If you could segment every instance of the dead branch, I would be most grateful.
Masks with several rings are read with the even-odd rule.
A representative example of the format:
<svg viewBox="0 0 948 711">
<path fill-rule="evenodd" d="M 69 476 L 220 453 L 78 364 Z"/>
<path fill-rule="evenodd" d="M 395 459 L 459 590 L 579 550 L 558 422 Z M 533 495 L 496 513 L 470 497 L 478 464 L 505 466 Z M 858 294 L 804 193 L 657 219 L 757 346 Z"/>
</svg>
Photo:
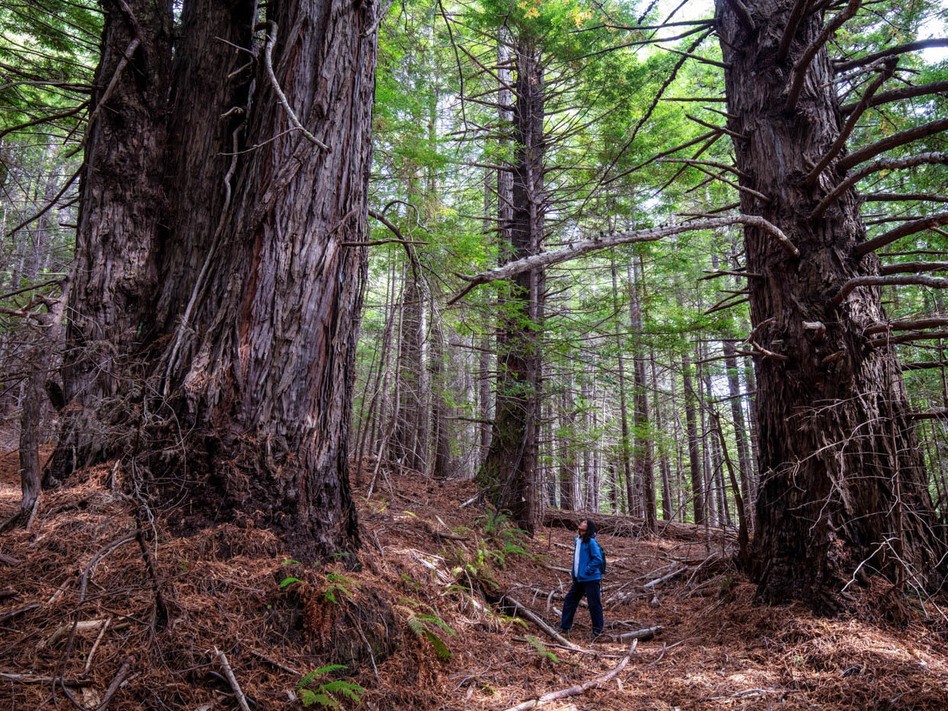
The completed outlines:
<svg viewBox="0 0 948 711">
<path fill-rule="evenodd" d="M 125 680 L 131 668 L 131 664 L 134 659 L 132 656 L 127 656 L 112 681 L 107 688 L 102 698 L 102 700 L 96 708 L 96 711 L 105 711 L 111 699 L 121 687 Z"/>
<path fill-rule="evenodd" d="M 54 682 L 58 683 L 62 682 L 65 685 L 73 687 L 86 687 L 93 686 L 95 682 L 89 679 L 79 678 L 61 679 L 57 677 L 29 674 L 0 672 L 0 679 L 3 679 L 25 684 L 48 684 Z"/>
<path fill-rule="evenodd" d="M 469 284 L 449 301 L 448 305 L 454 304 L 477 286 L 495 281 L 509 279 L 518 274 L 536 269 L 540 269 L 574 259 L 583 255 L 626 244 L 657 241 L 665 237 L 700 230 L 715 229 L 740 224 L 759 228 L 776 238 L 785 251 L 797 258 L 800 252 L 780 229 L 762 217 L 753 215 L 735 215 L 731 216 L 691 221 L 662 226 L 657 228 L 601 234 L 597 237 L 562 248 L 512 261 L 500 267 L 475 275 L 458 275 Z"/>
<path fill-rule="evenodd" d="M 754 33 L 756 30 L 756 25 L 747 6 L 740 0 L 726 0 L 737 16 L 740 22 L 748 33 Z"/>
<path fill-rule="evenodd" d="M 902 371 L 906 371 L 930 369 L 936 369 L 948 368 L 948 361 L 942 360 L 938 361 L 914 362 L 901 363 L 900 367 Z"/>
<path fill-rule="evenodd" d="M 904 87 L 899 89 L 884 92 L 873 97 L 868 104 L 868 108 L 870 108 L 904 99 L 941 93 L 948 91 L 948 81 L 941 81 L 927 84 Z M 840 110 L 843 115 L 853 111 L 858 105 L 857 101 L 841 106 Z"/>
<path fill-rule="evenodd" d="M 833 63 L 837 72 L 843 72 L 869 64 L 879 59 L 895 56 L 923 49 L 948 46 L 948 38 L 934 38 L 921 40 L 889 48 L 866 56 L 851 60 L 838 60 Z"/>
<path fill-rule="evenodd" d="M 914 167 L 927 164 L 948 164 L 948 153 L 934 152 L 929 152 L 901 159 L 882 159 L 867 166 L 852 174 L 829 192 L 811 213 L 811 219 L 819 218 L 829 207 L 833 203 L 847 190 L 853 187 L 858 182 L 869 175 L 884 170 L 894 170 Z"/>
<path fill-rule="evenodd" d="M 330 147 L 317 138 L 307 129 L 303 125 L 290 104 L 278 81 L 273 68 L 272 55 L 273 48 L 277 40 L 278 25 L 272 21 L 265 21 L 256 27 L 270 30 L 265 33 L 265 43 L 264 56 L 266 73 L 279 102 L 286 112 L 291 123 L 309 141 L 326 152 L 330 152 Z"/>
<path fill-rule="evenodd" d="M 221 665 L 228 682 L 234 693 L 241 711 L 250 711 L 249 705 L 243 693 L 225 654 L 214 645 L 213 650 Z"/>
<path fill-rule="evenodd" d="M 589 689 L 606 683 L 620 673 L 628 664 L 638 644 L 637 639 L 632 642 L 626 655 L 612 670 L 589 681 L 558 691 L 548 693 L 534 700 L 527 701 L 507 709 L 506 711 L 523 711 L 541 706 L 549 702 L 582 694 Z"/>
<path fill-rule="evenodd" d="M 854 247 L 853 254 L 858 258 L 887 245 L 901 238 L 943 225 L 948 224 L 948 212 L 944 212 L 906 223 L 875 238 Z"/>
<path fill-rule="evenodd" d="M 869 340 L 867 344 L 869 347 L 876 348 L 927 340 L 931 340 L 948 338 L 948 330 L 940 330 L 931 331 L 922 330 L 918 331 L 910 331 L 897 336 L 886 335 Z M 948 280 L 944 280 L 946 288 L 948 286 Z"/>
<path fill-rule="evenodd" d="M 942 203 L 948 203 L 948 196 L 929 193 L 908 193 L 904 194 L 894 193 L 870 193 L 861 195 L 862 201 L 867 202 L 928 201 Z"/>
<path fill-rule="evenodd" d="M 841 159 L 837 164 L 840 171 L 847 170 L 881 153 L 891 149 L 934 134 L 948 130 L 948 117 L 896 133 L 883 139 L 858 150 Z"/>
<path fill-rule="evenodd" d="M 744 139 L 744 136 L 723 126 L 716 125 L 698 118 L 694 116 L 686 114 L 686 118 L 700 125 L 718 132 L 726 134 L 737 139 Z"/>
<path fill-rule="evenodd" d="M 896 60 L 889 60 L 882 67 L 878 75 L 866 90 L 861 100 L 849 117 L 831 147 L 818 162 L 804 180 L 805 184 L 812 185 L 827 166 L 843 149 L 848 138 L 854 130 L 859 119 L 868 106 L 868 102 L 880 87 L 893 75 L 896 65 Z"/>
<path fill-rule="evenodd" d="M 900 331 L 915 330 L 948 326 L 948 318 L 940 317 L 932 317 L 927 319 L 905 320 L 894 321 L 869 327 L 864 330 L 864 335 L 873 335 L 893 331 Z"/>
<path fill-rule="evenodd" d="M 619 634 L 618 637 L 621 640 L 632 640 L 630 639 L 645 641 L 651 639 L 665 628 L 659 625 Z"/>
<path fill-rule="evenodd" d="M 683 573 L 687 570 L 687 566 L 677 568 L 666 574 L 643 585 L 643 589 L 649 590 L 653 589 L 662 583 L 672 579 Z"/>
<path fill-rule="evenodd" d="M 30 611 L 39 607 L 39 603 L 32 603 L 1 613 L 0 614 L 0 624 L 1 624 L 13 618 Z"/>
<path fill-rule="evenodd" d="M 948 279 L 914 275 L 912 276 L 864 276 L 854 278 L 846 282 L 837 294 L 832 298 L 830 303 L 837 306 L 856 288 L 864 286 L 876 287 L 881 286 L 906 285 L 917 285 L 935 288 L 948 288 Z"/>
<path fill-rule="evenodd" d="M 730 69 L 730 65 L 703 57 L 692 53 L 684 52 L 674 49 L 657 45 L 659 49 L 698 61 L 698 62 L 725 69 Z M 672 38 L 664 38 L 656 41 L 665 41 Z"/>
<path fill-rule="evenodd" d="M 561 635 L 549 625 L 541 618 L 508 594 L 505 594 L 502 599 L 514 606 L 518 614 L 521 614 L 532 622 L 549 636 L 572 650 L 578 647 Z"/>
<path fill-rule="evenodd" d="M 804 16 L 810 0 L 796 0 L 793 8 L 790 14 L 778 47 L 776 58 L 776 63 L 781 63 L 788 55 L 790 46 L 796 34 L 800 22 Z"/>
<path fill-rule="evenodd" d="M 802 90 L 806 74 L 813 59 L 817 53 L 843 24 L 854 16 L 861 5 L 861 0 L 849 0 L 847 7 L 829 21 L 815 40 L 807 47 L 794 65 L 791 84 L 788 93 L 785 110 L 789 112 L 794 110 Z"/>
<path fill-rule="evenodd" d="M 705 161 L 689 159 L 669 158 L 660 158 L 655 162 L 664 163 L 678 163 L 695 166 L 704 166 L 716 168 L 720 170 L 730 172 L 739 177 L 748 177 L 734 166 L 718 162 L 712 161 Z"/>
<path fill-rule="evenodd" d="M 73 184 L 73 183 L 83 170 L 81 166 L 70 178 L 55 196 L 42 207 L 39 211 L 18 224 L 6 233 L 7 238 L 11 237 L 18 231 L 41 217 L 55 206 L 59 200 Z"/>
</svg>

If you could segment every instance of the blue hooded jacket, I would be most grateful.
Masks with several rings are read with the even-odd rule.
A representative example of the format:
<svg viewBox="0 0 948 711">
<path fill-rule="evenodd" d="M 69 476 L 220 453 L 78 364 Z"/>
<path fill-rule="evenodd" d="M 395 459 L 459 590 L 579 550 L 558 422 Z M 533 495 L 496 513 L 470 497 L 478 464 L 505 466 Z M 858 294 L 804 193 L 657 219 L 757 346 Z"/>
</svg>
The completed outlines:
<svg viewBox="0 0 948 711">
<path fill-rule="evenodd" d="M 601 548 L 594 537 L 590 537 L 589 542 L 585 542 L 579 537 L 575 537 L 572 573 L 572 578 L 578 582 L 587 582 L 602 579 L 602 566 L 604 558 Z M 578 556 L 575 548 L 578 547 Z"/>
</svg>

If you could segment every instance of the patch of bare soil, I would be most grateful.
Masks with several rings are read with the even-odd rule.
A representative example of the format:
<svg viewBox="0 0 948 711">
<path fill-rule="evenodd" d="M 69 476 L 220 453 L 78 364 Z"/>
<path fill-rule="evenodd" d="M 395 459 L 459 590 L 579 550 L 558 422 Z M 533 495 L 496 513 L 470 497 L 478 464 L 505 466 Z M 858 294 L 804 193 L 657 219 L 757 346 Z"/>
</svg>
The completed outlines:
<svg viewBox="0 0 948 711">
<path fill-rule="evenodd" d="M 297 709 L 327 693 L 345 709 L 522 709 L 543 696 L 574 689 L 540 704 L 547 709 L 943 709 L 948 707 L 948 624 L 932 601 L 907 606 L 898 626 L 881 613 L 885 589 L 859 591 L 859 616 L 835 620 L 816 619 L 799 607 L 770 608 L 753 604 L 753 587 L 729 565 L 730 538 L 679 525 L 661 537 L 646 538 L 602 533 L 610 567 L 603 587 L 608 637 L 590 646 L 588 612 L 580 609 L 569 647 L 553 639 L 534 622 L 514 615 L 517 603 L 554 629 L 568 581 L 572 532 L 560 527 L 542 528 L 532 540 L 522 537 L 477 504 L 460 505 L 476 495 L 472 482 L 452 480 L 442 485 L 412 473 L 389 473 L 368 499 L 364 489 L 357 495 L 362 533 L 361 569 L 294 562 L 272 534 L 239 520 L 185 536 L 171 535 L 163 512 L 149 513 L 123 492 L 123 471 L 106 465 L 85 471 L 59 489 L 45 493 L 31 530 L 8 531 L 0 541 L 0 709 Z M 3 503 L 17 484 L 3 467 L 0 488 Z M 659 627 L 636 642 L 623 635 Z M 322 670 L 331 663 L 345 664 L 345 670 Z M 345 691 L 362 696 L 357 705 Z"/>
</svg>

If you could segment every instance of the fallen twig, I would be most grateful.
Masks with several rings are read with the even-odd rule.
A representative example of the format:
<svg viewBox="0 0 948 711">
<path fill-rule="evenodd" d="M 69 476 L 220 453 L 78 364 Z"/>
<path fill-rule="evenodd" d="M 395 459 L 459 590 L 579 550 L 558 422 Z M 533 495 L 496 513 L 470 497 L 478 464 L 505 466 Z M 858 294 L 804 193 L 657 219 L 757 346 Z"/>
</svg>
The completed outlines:
<svg viewBox="0 0 948 711">
<path fill-rule="evenodd" d="M 578 685 L 561 690 L 545 694 L 537 699 L 530 700 L 509 708 L 505 711 L 523 711 L 543 705 L 549 702 L 582 694 L 589 689 L 608 682 L 623 670 L 627 665 L 638 644 L 638 640 L 634 640 L 624 658 L 610 671 L 600 676 Z"/>
<path fill-rule="evenodd" d="M 653 626 L 617 635 L 620 640 L 627 640 L 631 639 L 640 640 L 647 640 L 652 638 L 659 632 L 663 630 L 664 626 Z"/>
<path fill-rule="evenodd" d="M 234 673 L 224 653 L 215 646 L 213 650 L 222 666 L 224 673 L 236 697 L 238 704 L 242 711 L 250 711 L 246 698 L 241 689 Z"/>
<path fill-rule="evenodd" d="M 102 700 L 96 708 L 96 711 L 104 711 L 107 707 L 111 699 L 124 682 L 130 670 L 133 657 L 129 656 L 124 660 L 122 665 L 110 684 L 105 693 Z"/>
<path fill-rule="evenodd" d="M 30 611 L 39 607 L 39 603 L 31 603 L 0 614 L 0 624 L 12 618 Z"/>
<path fill-rule="evenodd" d="M 548 635 L 570 649 L 577 649 L 577 647 L 547 624 L 545 621 L 509 595 L 505 595 L 502 599 L 510 603 L 516 608 L 517 612 L 531 621 Z"/>
</svg>

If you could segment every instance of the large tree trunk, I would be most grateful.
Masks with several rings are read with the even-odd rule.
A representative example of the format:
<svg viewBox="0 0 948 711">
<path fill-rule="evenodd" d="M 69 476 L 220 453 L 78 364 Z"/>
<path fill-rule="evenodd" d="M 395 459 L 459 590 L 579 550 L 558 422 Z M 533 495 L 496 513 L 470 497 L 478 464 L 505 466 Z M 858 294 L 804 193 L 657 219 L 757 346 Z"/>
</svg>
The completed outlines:
<svg viewBox="0 0 948 711">
<path fill-rule="evenodd" d="M 767 197 L 763 199 L 742 191 L 741 211 L 764 217 L 787 234 L 800 253 L 797 259 L 758 228 L 745 228 L 747 271 L 763 276 L 749 280 L 754 342 L 770 353 L 756 357 L 761 484 L 758 498 L 754 552 L 760 594 L 767 600 L 803 599 L 828 612 L 837 608 L 837 593 L 853 578 L 868 570 L 881 570 L 897 582 L 925 583 L 938 557 L 932 530 L 933 513 L 898 365 L 892 348 L 868 341 L 863 329 L 885 321 L 878 288 L 858 288 L 838 305 L 831 300 L 848 278 L 877 273 L 877 258 L 853 256 L 853 248 L 866 240 L 855 191 L 847 191 L 820 217 L 811 217 L 812 210 L 843 177 L 833 160 L 817 181 L 803 179 L 839 136 L 840 120 L 832 67 L 824 47 L 813 56 L 798 100 L 788 108 L 788 90 L 794 66 L 824 27 L 821 11 L 804 16 L 784 58 L 777 48 L 794 4 L 793 0 L 755 0 L 749 7 L 757 30 L 746 31 L 728 1 L 717 0 L 717 22 L 726 69 L 729 122 L 742 184 Z"/>
<path fill-rule="evenodd" d="M 224 215 L 226 239 L 204 294 L 191 315 L 194 331 L 184 336 L 190 343 L 180 351 L 193 355 L 170 362 L 171 391 L 184 393 L 181 405 L 199 448 L 206 453 L 208 511 L 240 510 L 279 530 L 298 552 L 316 557 L 354 550 L 359 540 L 349 488 L 347 454 L 354 358 L 366 265 L 364 247 L 349 246 L 366 240 L 366 192 L 371 153 L 370 132 L 374 85 L 375 45 L 373 6 L 327 0 L 269 3 L 265 31 L 272 46 L 275 77 L 306 133 L 293 122 L 263 66 L 258 73 L 246 144 L 254 146 L 235 181 L 233 209 Z"/>
<path fill-rule="evenodd" d="M 498 334 L 497 393 L 490 448 L 479 475 L 480 482 L 492 503 L 500 510 L 508 512 L 519 526 L 532 533 L 539 522 L 538 461 L 538 440 L 541 368 L 539 335 L 542 287 L 542 273 L 533 269 L 512 279 L 509 298 L 503 308 L 501 329 Z M 516 157 L 513 169 L 512 212 L 510 227 L 510 260 L 538 253 L 543 235 L 545 198 L 543 193 L 544 145 L 543 129 L 544 103 L 543 71 L 538 49 L 521 40 L 516 51 L 517 75 L 514 86 L 515 104 L 513 120 L 516 137 Z"/>
<path fill-rule="evenodd" d="M 128 405 L 121 398 L 142 398 L 129 384 L 130 370 L 138 353 L 156 282 L 154 251 L 160 234 L 167 225 L 168 205 L 164 182 L 164 152 L 166 148 L 165 104 L 171 69 L 172 3 L 146 0 L 104 1 L 104 22 L 100 62 L 96 71 L 85 140 L 86 158 L 82 174 L 75 259 L 68 298 L 65 353 L 62 370 L 67 408 L 63 411 L 60 442 L 47 467 L 47 478 L 60 479 L 77 467 L 100 460 L 129 446 Z"/>
</svg>

